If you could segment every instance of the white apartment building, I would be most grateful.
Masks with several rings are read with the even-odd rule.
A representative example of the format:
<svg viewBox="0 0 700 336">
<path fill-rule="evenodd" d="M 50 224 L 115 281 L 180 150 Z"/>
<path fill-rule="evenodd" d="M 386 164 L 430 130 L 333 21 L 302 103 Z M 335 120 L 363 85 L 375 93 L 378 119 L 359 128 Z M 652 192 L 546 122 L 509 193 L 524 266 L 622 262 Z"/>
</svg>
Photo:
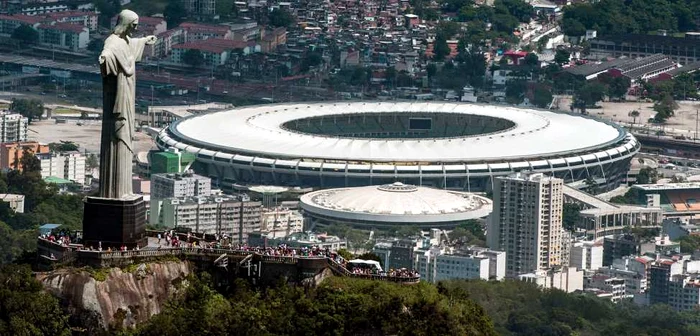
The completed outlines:
<svg viewBox="0 0 700 336">
<path fill-rule="evenodd" d="M 27 141 L 28 118 L 16 113 L 0 112 L 0 143 L 11 142 L 16 142 Z"/>
<path fill-rule="evenodd" d="M 152 199 L 180 198 L 184 197 L 207 196 L 211 195 L 211 179 L 207 177 L 188 172 L 186 173 L 162 174 L 155 174 L 151 176 L 151 195 Z"/>
<path fill-rule="evenodd" d="M 0 202 L 7 203 L 9 204 L 10 209 L 17 213 L 24 213 L 24 209 L 25 197 L 24 195 L 14 194 L 0 194 Z"/>
<path fill-rule="evenodd" d="M 700 306 L 700 275 L 696 274 L 681 274 L 681 275 L 673 275 L 668 284 L 668 305 L 669 305 L 676 310 L 697 310 Z"/>
<path fill-rule="evenodd" d="M 589 291 L 595 289 L 598 296 L 607 298 L 614 303 L 617 303 L 626 299 L 631 299 L 635 296 L 627 292 L 626 285 L 626 281 L 623 279 L 601 274 L 596 274 L 587 279 L 584 287 L 586 291 Z"/>
<path fill-rule="evenodd" d="M 299 211 L 282 208 L 275 208 L 262 213 L 261 226 L 261 232 L 266 233 L 268 237 L 276 238 L 279 237 L 285 237 L 293 233 L 302 232 L 304 220 L 303 216 Z"/>
<path fill-rule="evenodd" d="M 175 198 L 165 199 L 162 204 L 159 221 L 151 224 L 159 225 L 170 228 L 178 227 L 190 229 L 194 232 L 210 234 L 227 235 L 233 238 L 233 242 L 242 243 L 247 241 L 249 232 L 260 231 L 262 206 L 261 202 L 245 201 L 235 197 L 213 196 L 199 196 L 197 197 Z"/>
<path fill-rule="evenodd" d="M 456 279 L 480 279 L 487 280 L 491 279 L 502 280 L 505 276 L 505 265 L 506 257 L 505 252 L 499 251 L 495 251 L 483 248 L 474 247 L 461 251 L 454 251 L 446 248 L 438 247 L 432 247 L 429 249 L 416 254 L 415 263 L 415 268 L 421 276 L 421 280 L 435 283 L 443 280 Z"/>
<path fill-rule="evenodd" d="M 603 259 L 603 244 L 590 241 L 581 241 L 573 243 L 570 250 L 569 266 L 574 267 L 580 270 L 590 271 L 594 271 L 602 267 Z"/>
<path fill-rule="evenodd" d="M 40 161 L 42 178 L 52 177 L 56 177 L 72 181 L 77 183 L 84 184 L 85 182 L 85 156 L 77 152 L 69 152 L 65 153 L 46 153 L 36 154 L 36 156 Z"/>
<path fill-rule="evenodd" d="M 562 241 L 563 179 L 548 177 L 540 173 L 520 173 L 507 177 L 496 177 L 493 193 L 493 208 L 487 232 L 487 241 L 490 249 L 506 251 L 506 274 L 510 277 L 515 277 L 521 274 L 530 273 L 548 269 L 562 264 Z"/>
<path fill-rule="evenodd" d="M 584 277 L 583 276 L 583 271 L 578 270 L 574 267 L 565 267 L 559 269 L 541 270 L 531 273 L 518 275 L 518 280 L 537 284 L 539 287 L 547 289 L 558 289 L 570 293 L 579 290 L 583 290 Z"/>
<path fill-rule="evenodd" d="M 627 294 L 632 296 L 645 293 L 647 289 L 647 277 L 645 272 L 641 274 L 631 270 L 619 269 L 611 267 L 600 267 L 596 272 L 596 274 L 600 274 L 624 280 L 625 282 L 625 289 Z"/>
</svg>

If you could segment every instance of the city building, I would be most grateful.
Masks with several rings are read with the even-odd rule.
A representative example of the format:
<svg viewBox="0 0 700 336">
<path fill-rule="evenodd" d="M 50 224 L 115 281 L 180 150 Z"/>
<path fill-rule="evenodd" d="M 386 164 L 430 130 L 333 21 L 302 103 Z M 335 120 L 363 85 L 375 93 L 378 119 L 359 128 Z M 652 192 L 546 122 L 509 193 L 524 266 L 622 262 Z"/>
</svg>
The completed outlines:
<svg viewBox="0 0 700 336">
<path fill-rule="evenodd" d="M 572 203 L 580 205 L 582 209 L 580 212 L 579 221 L 576 226 L 578 227 L 585 228 L 588 239 L 597 239 L 605 236 L 622 234 L 630 228 L 656 228 L 660 227 L 663 216 L 663 210 L 657 206 L 637 206 L 613 204 L 598 198 L 581 190 L 568 186 L 564 186 L 563 191 L 565 203 Z"/>
<path fill-rule="evenodd" d="M 273 246 L 284 245 L 295 248 L 300 248 L 305 247 L 309 248 L 316 247 L 323 249 L 328 249 L 332 251 L 336 251 L 340 249 L 347 249 L 348 245 L 347 240 L 331 235 L 324 233 L 319 234 L 311 232 L 301 232 L 293 233 L 287 236 L 283 237 L 274 238 L 267 234 L 260 232 L 251 232 L 248 237 L 248 244 L 252 246 Z"/>
<path fill-rule="evenodd" d="M 414 269 L 421 275 L 421 280 L 435 283 L 439 281 L 453 279 L 465 279 L 502 280 L 505 276 L 505 265 L 506 257 L 505 252 L 499 251 L 495 251 L 483 248 L 473 247 L 458 251 L 448 248 L 434 246 L 424 252 L 416 254 L 415 259 L 415 265 Z"/>
<path fill-rule="evenodd" d="M 49 153 L 49 149 L 48 145 L 42 145 L 35 141 L 27 141 L 25 142 L 0 143 L 0 169 L 4 170 L 11 169 L 22 170 L 21 161 L 25 151 L 35 154 L 44 154 Z"/>
<path fill-rule="evenodd" d="M 633 295 L 629 294 L 626 288 L 626 281 L 623 279 L 601 274 L 596 274 L 585 279 L 584 291 L 593 293 L 600 297 L 608 299 L 613 303 L 617 303 L 627 299 L 632 299 Z"/>
<path fill-rule="evenodd" d="M 7 203 L 9 204 L 10 209 L 17 213 L 24 213 L 24 208 L 25 196 L 17 194 L 0 194 L 0 202 Z"/>
<path fill-rule="evenodd" d="M 648 285 L 649 285 L 648 293 L 649 303 L 654 304 L 660 303 L 669 304 L 669 286 L 673 276 L 680 275 L 683 273 L 683 263 L 669 259 L 661 259 L 652 264 L 650 269 Z"/>
<path fill-rule="evenodd" d="M 0 112 L 0 143 L 15 142 L 20 142 L 27 141 L 28 123 L 28 118 L 25 117 L 17 113 L 4 112 Z"/>
<path fill-rule="evenodd" d="M 75 182 L 81 184 L 85 184 L 85 163 L 86 159 L 84 155 L 78 152 L 67 152 L 63 153 L 46 153 L 36 154 L 36 157 L 39 159 L 41 167 L 41 174 L 43 178 L 54 177 Z"/>
<path fill-rule="evenodd" d="M 189 172 L 184 173 L 162 174 L 155 174 L 151 175 L 151 195 L 152 199 L 178 198 L 200 196 L 209 196 L 211 193 L 211 182 L 210 178 Z"/>
<path fill-rule="evenodd" d="M 187 63 L 188 61 L 185 56 L 189 50 L 197 50 L 202 56 L 202 64 L 199 66 L 208 67 L 214 67 L 224 65 L 234 52 L 238 50 L 244 55 L 262 51 L 260 45 L 253 41 L 237 41 L 226 39 L 211 38 L 204 40 L 198 40 L 180 44 L 173 45 L 171 49 L 170 60 L 171 62 L 182 65 L 193 65 Z"/>
<path fill-rule="evenodd" d="M 577 291 L 583 290 L 584 278 L 584 272 L 578 270 L 574 267 L 566 267 L 562 268 L 555 268 L 547 270 L 541 270 L 531 273 L 521 274 L 517 276 L 518 280 L 533 283 L 544 289 L 558 289 L 570 293 Z"/>
<path fill-rule="evenodd" d="M 614 278 L 623 279 L 625 283 L 625 288 L 627 295 L 634 297 L 634 296 L 647 293 L 648 281 L 646 272 L 640 273 L 632 270 L 615 268 L 615 266 L 611 266 L 609 267 L 602 267 L 597 270 L 595 274 L 602 274 Z"/>
<path fill-rule="evenodd" d="M 40 43 L 53 48 L 67 49 L 76 52 L 86 48 L 89 42 L 89 29 L 81 25 L 68 23 L 56 22 L 39 24 L 36 29 L 39 33 L 39 41 Z"/>
<path fill-rule="evenodd" d="M 581 242 L 574 242 L 570 249 L 570 256 L 568 266 L 575 267 L 580 270 L 591 271 L 595 271 L 603 266 L 603 247 L 602 243 L 589 241 L 585 241 Z"/>
<path fill-rule="evenodd" d="M 509 177 L 500 177 L 496 179 L 493 192 L 494 210 L 489 220 L 489 225 L 487 231 L 487 243 L 490 248 L 505 251 L 507 260 L 506 273 L 509 277 L 514 277 L 520 274 L 531 273 L 561 265 L 562 254 L 562 234 L 563 180 L 558 178 L 546 176 L 540 173 L 519 173 Z"/>
<path fill-rule="evenodd" d="M 634 256 L 643 255 L 647 253 L 653 253 L 655 248 L 654 243 L 645 242 L 641 242 L 636 239 L 634 235 L 628 234 L 620 234 L 622 235 L 617 235 L 605 237 L 603 241 L 603 266 L 608 266 L 612 265 L 614 260 L 629 256 Z"/>
<path fill-rule="evenodd" d="M 63 23 L 67 23 L 81 25 L 88 28 L 91 31 L 95 31 L 98 27 L 98 19 L 99 13 L 95 11 L 84 11 L 77 10 L 73 11 L 64 11 L 48 13 L 43 16 L 53 21 Z M 140 25 L 139 30 L 143 24 L 143 17 L 140 17 L 139 20 Z"/>
<path fill-rule="evenodd" d="M 305 217 L 307 228 L 322 227 L 334 224 L 350 225 L 361 229 L 390 229 L 405 225 L 415 225 L 424 229 L 439 228 L 453 228 L 467 220 L 487 217 L 491 211 L 491 201 L 485 197 L 469 193 L 416 186 L 396 182 L 388 185 L 319 190 L 305 194 L 300 198 L 300 207 Z"/>
<path fill-rule="evenodd" d="M 181 0 L 187 13 L 195 15 L 212 16 L 216 14 L 216 0 Z"/>
<path fill-rule="evenodd" d="M 15 29 L 22 25 L 26 25 L 31 27 L 35 27 L 45 19 L 35 16 L 24 15 L 18 14 L 20 15 L 0 15 L 0 34 L 7 36 L 11 36 Z"/>
<path fill-rule="evenodd" d="M 694 273 L 696 274 L 677 274 L 672 276 L 668 283 L 668 299 L 667 304 L 676 310 L 697 310 L 700 306 L 700 274 Z"/>
<path fill-rule="evenodd" d="M 185 228 L 199 233 L 227 235 L 238 243 L 244 243 L 248 240 L 248 236 L 251 232 L 260 231 L 262 206 L 260 202 L 246 200 L 242 197 L 226 196 L 195 196 L 191 197 L 169 198 L 163 200 L 159 216 L 151 217 L 151 224 L 171 228 Z M 159 220 L 154 223 L 154 218 Z"/>
<path fill-rule="evenodd" d="M 162 149 L 174 147 L 197 155 L 195 169 L 202 174 L 217 178 L 223 190 L 233 190 L 233 184 L 292 185 L 327 188 L 388 184 L 398 181 L 409 184 L 467 191 L 484 191 L 492 189 L 496 177 L 509 175 L 522 170 L 551 174 L 568 182 L 581 181 L 589 177 L 596 180 L 601 190 L 613 189 L 625 181 L 631 158 L 639 151 L 640 143 L 622 127 L 611 122 L 579 114 L 575 115 L 542 110 L 445 102 L 382 102 L 336 102 L 260 105 L 198 115 L 173 122 L 156 136 L 156 144 Z M 236 129 L 236 136 L 231 136 L 231 129 Z"/>
<path fill-rule="evenodd" d="M 303 232 L 303 224 L 304 222 L 302 214 L 298 211 L 285 208 L 278 207 L 273 209 L 265 209 L 262 214 L 261 225 L 261 232 L 265 233 L 268 238 L 286 237 L 293 233 Z"/>
<path fill-rule="evenodd" d="M 181 173 L 189 170 L 191 165 L 195 161 L 195 156 L 188 152 L 183 152 L 173 148 L 169 149 L 170 150 L 159 152 L 151 152 L 149 155 L 150 169 L 150 173 L 153 174 Z"/>
<path fill-rule="evenodd" d="M 607 57 L 619 57 L 624 56 L 634 58 L 650 56 L 656 54 L 661 54 L 670 56 L 672 60 L 683 65 L 692 63 L 700 60 L 700 45 L 692 36 L 680 37 L 661 35 L 635 34 L 621 34 L 617 35 L 603 36 L 590 40 L 590 52 L 589 57 L 600 59 Z"/>
</svg>

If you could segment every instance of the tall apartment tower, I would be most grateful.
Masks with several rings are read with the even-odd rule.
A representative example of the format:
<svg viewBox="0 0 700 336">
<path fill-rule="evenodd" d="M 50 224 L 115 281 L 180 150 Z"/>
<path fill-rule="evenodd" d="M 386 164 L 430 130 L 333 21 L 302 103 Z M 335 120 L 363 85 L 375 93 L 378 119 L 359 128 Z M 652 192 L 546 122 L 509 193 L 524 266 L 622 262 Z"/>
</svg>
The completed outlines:
<svg viewBox="0 0 700 336">
<path fill-rule="evenodd" d="M 22 115 L 14 113 L 0 112 L 0 143 L 15 142 L 27 141 L 28 122 L 28 118 L 22 116 Z"/>
<path fill-rule="evenodd" d="M 500 177 L 496 179 L 493 192 L 493 208 L 487 232 L 487 241 L 490 249 L 506 251 L 506 275 L 511 278 L 521 274 L 545 270 L 562 264 L 562 241 L 563 179 L 545 176 L 540 173 L 519 173 L 508 177 Z"/>
<path fill-rule="evenodd" d="M 151 199 L 162 199 L 174 197 L 210 196 L 211 192 L 211 179 L 207 177 L 191 173 L 175 173 L 173 174 L 153 174 L 151 177 Z"/>
</svg>

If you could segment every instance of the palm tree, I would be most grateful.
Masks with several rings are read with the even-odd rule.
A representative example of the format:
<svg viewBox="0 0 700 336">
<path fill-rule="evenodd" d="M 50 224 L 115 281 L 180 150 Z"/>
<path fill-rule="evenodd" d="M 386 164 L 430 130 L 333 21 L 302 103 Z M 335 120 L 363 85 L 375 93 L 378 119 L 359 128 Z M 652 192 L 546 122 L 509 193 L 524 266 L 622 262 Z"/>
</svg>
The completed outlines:
<svg viewBox="0 0 700 336">
<path fill-rule="evenodd" d="M 640 116 L 640 112 L 636 110 L 634 110 L 629 113 L 629 116 L 633 117 L 633 125 L 636 124 L 636 118 Z"/>
</svg>

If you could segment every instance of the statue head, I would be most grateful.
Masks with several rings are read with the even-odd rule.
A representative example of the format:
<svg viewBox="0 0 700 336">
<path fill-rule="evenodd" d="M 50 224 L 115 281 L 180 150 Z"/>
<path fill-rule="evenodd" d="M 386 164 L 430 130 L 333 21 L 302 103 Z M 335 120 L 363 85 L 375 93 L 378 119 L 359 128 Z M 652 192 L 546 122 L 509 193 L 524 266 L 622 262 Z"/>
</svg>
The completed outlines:
<svg viewBox="0 0 700 336">
<path fill-rule="evenodd" d="M 133 31 L 137 30 L 138 22 L 138 15 L 134 12 L 130 10 L 125 9 L 120 12 L 118 16 L 116 27 L 114 29 L 114 34 L 121 35 L 130 35 Z"/>
</svg>

